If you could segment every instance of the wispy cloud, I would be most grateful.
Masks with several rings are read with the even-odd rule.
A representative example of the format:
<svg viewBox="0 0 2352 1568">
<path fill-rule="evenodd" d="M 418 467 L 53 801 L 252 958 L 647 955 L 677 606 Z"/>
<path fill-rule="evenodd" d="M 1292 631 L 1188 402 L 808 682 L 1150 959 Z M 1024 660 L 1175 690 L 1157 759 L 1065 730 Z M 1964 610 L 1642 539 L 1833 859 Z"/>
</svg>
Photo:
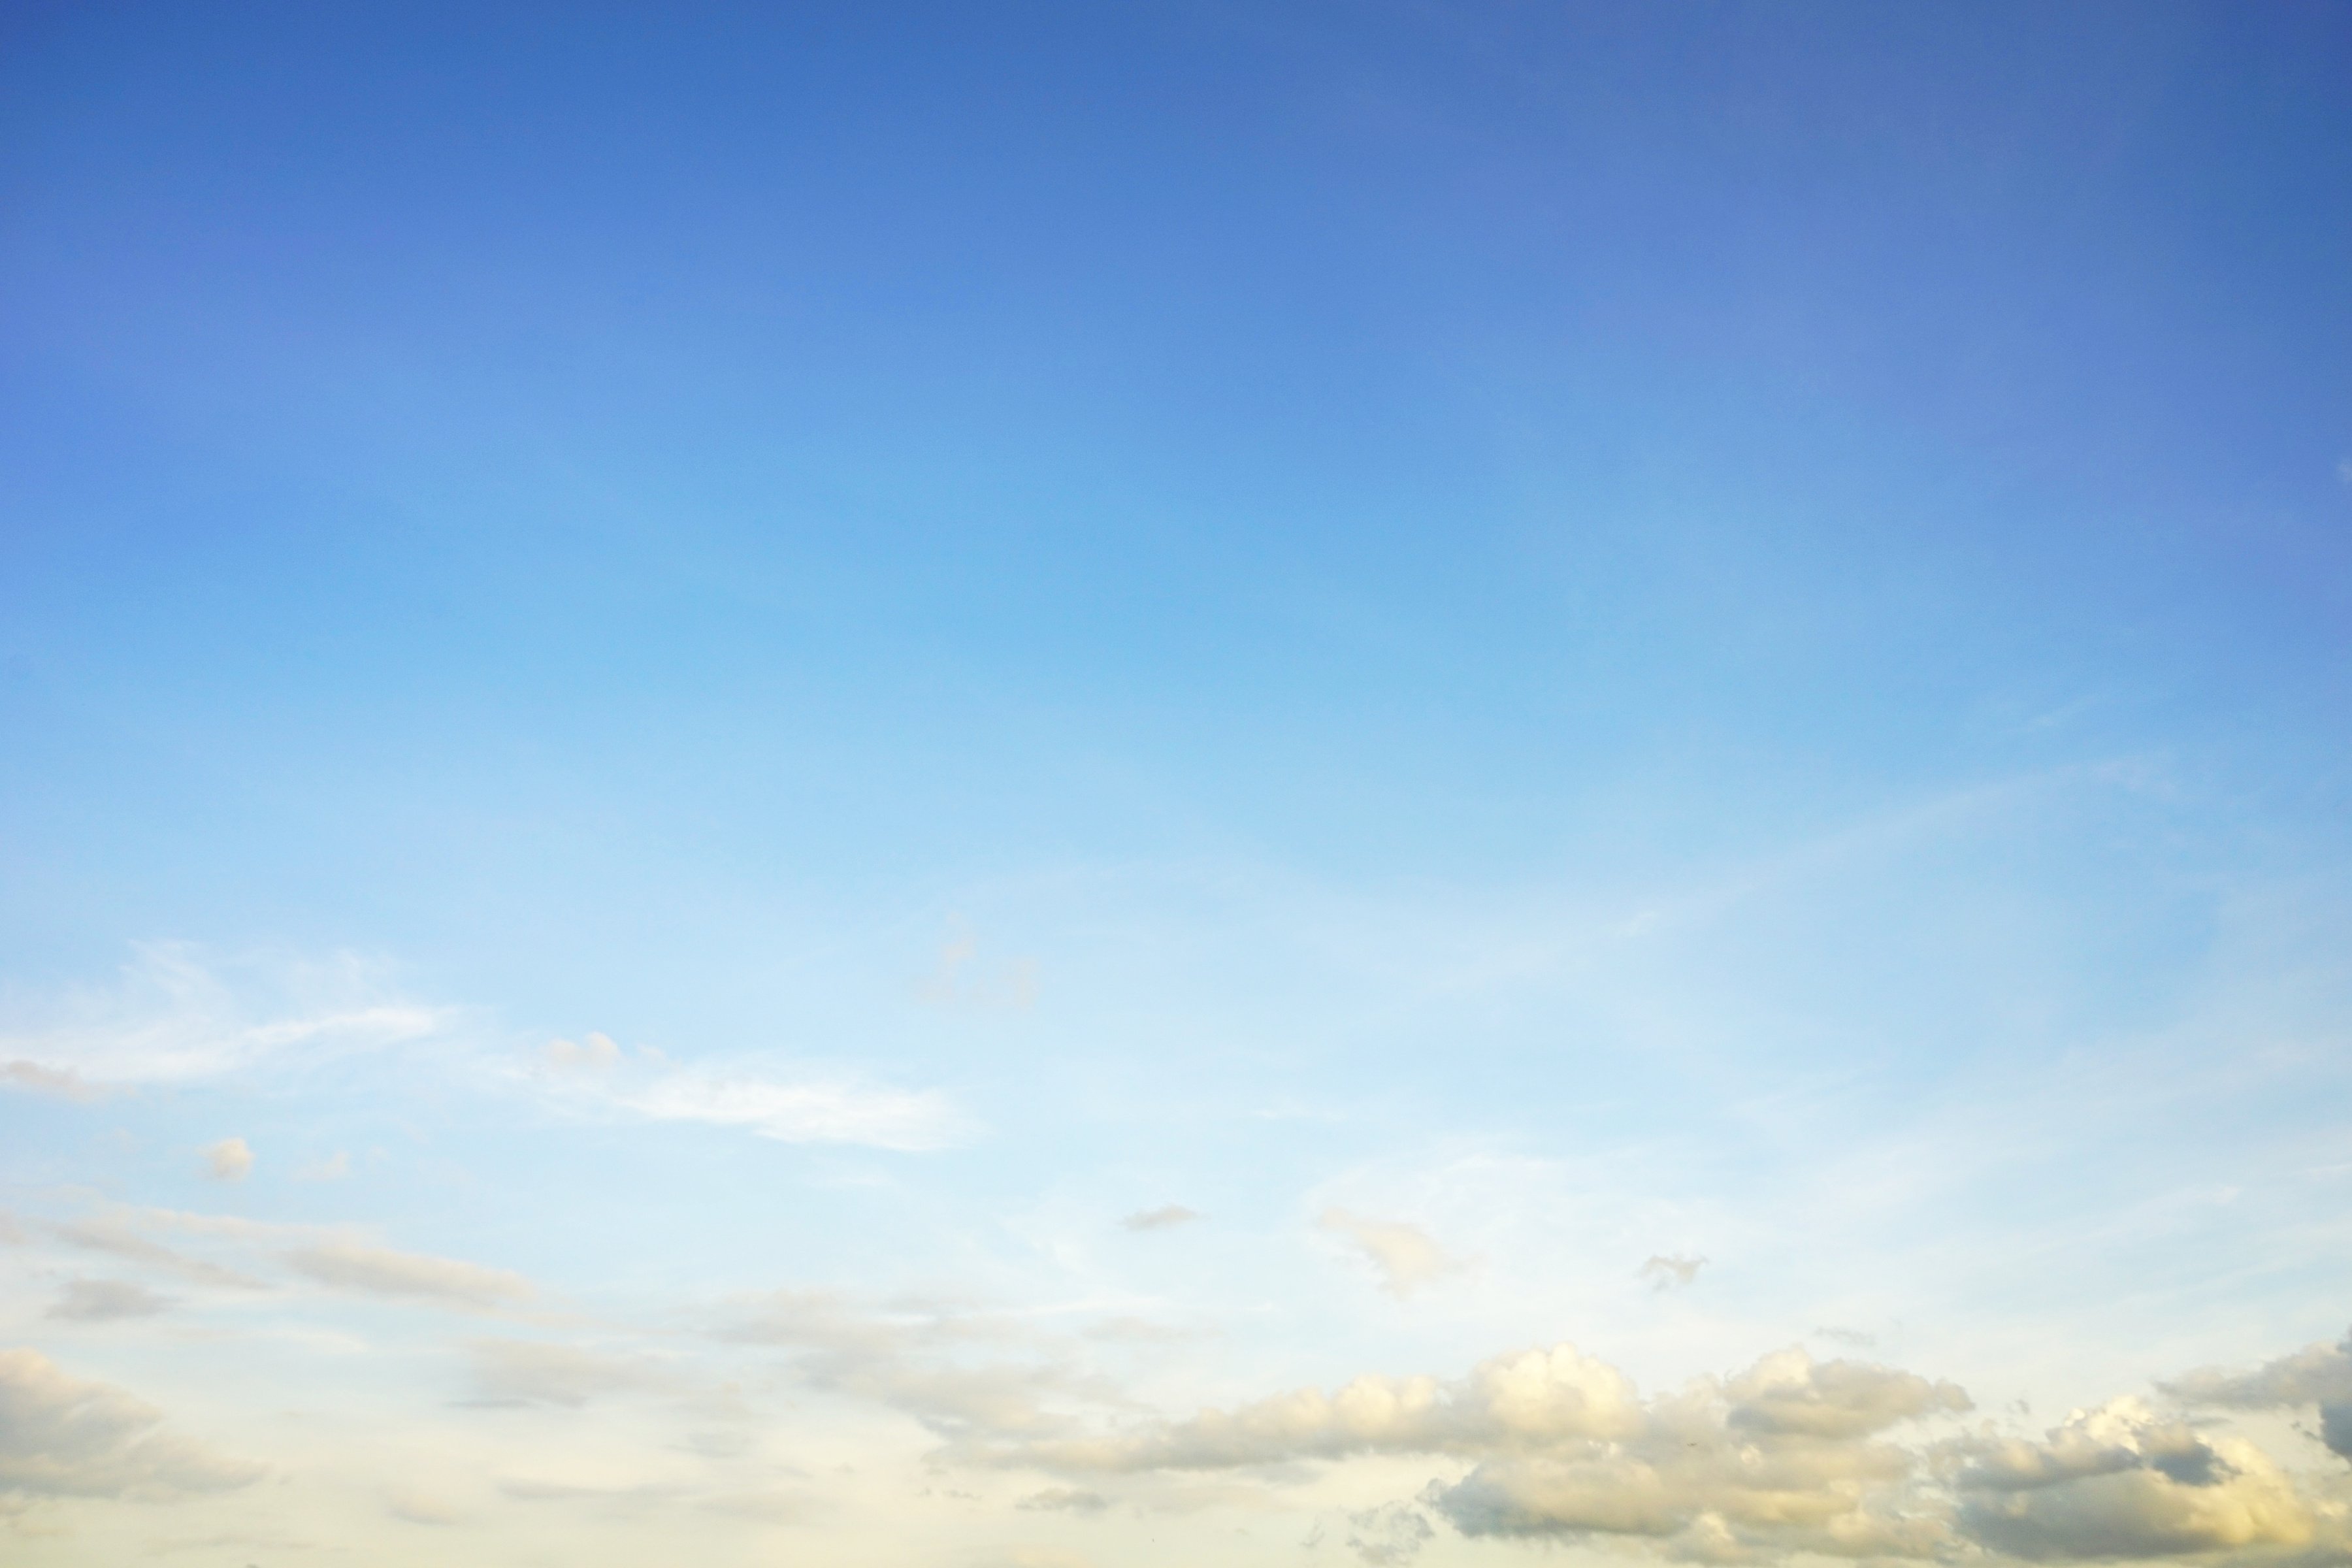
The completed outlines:
<svg viewBox="0 0 2352 1568">
<path fill-rule="evenodd" d="M 48 1310 L 47 1317 L 66 1321 L 100 1322 L 154 1316 L 169 1310 L 173 1301 L 134 1282 L 103 1279 L 76 1279 L 67 1281 L 57 1301 Z"/>
<path fill-rule="evenodd" d="M 545 1064 L 528 1079 L 549 1100 L 571 1108 L 648 1120 L 737 1128 L 784 1142 L 856 1145 L 904 1152 L 936 1150 L 965 1141 L 972 1131 L 968 1121 L 942 1093 L 879 1088 L 845 1079 L 794 1078 L 749 1063 L 727 1067 L 681 1066 L 658 1051 L 623 1052 L 608 1037 L 590 1035 L 584 1047 L 560 1040 L 548 1048 Z"/>
<path fill-rule="evenodd" d="M 245 1068 L 291 1052 L 313 1056 L 385 1046 L 428 1037 L 446 1025 L 450 1011 L 418 1005 L 395 994 L 378 964 L 344 953 L 320 963 L 250 961 L 227 966 L 235 982 L 186 943 L 141 944 L 110 987 L 79 989 L 30 1009 L 18 1005 L 0 1034 L 0 1083 L 84 1100 L 109 1089 L 202 1079 Z"/>
<path fill-rule="evenodd" d="M 1198 1221 L 1203 1217 L 1195 1211 L 1181 1205 L 1170 1205 L 1161 1207 L 1129 1214 L 1120 1222 L 1122 1228 L 1134 1232 L 1145 1232 L 1171 1228 Z"/>
<path fill-rule="evenodd" d="M 526 1302 L 535 1294 L 531 1282 L 519 1274 L 455 1260 L 348 1242 L 331 1242 L 296 1248 L 286 1255 L 286 1262 L 298 1272 L 320 1283 L 346 1291 L 478 1310 L 497 1309 Z"/>
</svg>

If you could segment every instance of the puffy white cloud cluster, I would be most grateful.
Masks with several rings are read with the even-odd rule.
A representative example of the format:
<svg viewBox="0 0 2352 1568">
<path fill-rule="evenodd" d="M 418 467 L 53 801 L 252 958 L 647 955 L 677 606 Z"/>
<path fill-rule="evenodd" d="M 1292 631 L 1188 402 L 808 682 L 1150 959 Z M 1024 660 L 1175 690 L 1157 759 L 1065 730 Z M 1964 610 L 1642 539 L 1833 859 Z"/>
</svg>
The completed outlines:
<svg viewBox="0 0 2352 1568">
<path fill-rule="evenodd" d="M 1960 1387 L 1890 1367 L 1781 1350 L 1731 1377 L 1696 1379 L 1680 1389 L 1644 1399 L 1619 1370 L 1565 1344 L 1492 1358 L 1459 1378 L 1362 1376 L 1334 1391 L 1303 1388 L 1248 1405 L 1096 1436 L 1005 1436 L 991 1458 L 1071 1475 L 1275 1468 L 1370 1456 L 1424 1456 L 1454 1461 L 1416 1500 L 1467 1537 L 1646 1541 L 1677 1559 L 1725 1563 L 1804 1554 L 1871 1559 L 1938 1559 L 1970 1550 L 2034 1561 L 2139 1560 L 2217 1553 L 2339 1552 L 2351 1542 L 2344 1503 L 2298 1479 L 2247 1438 L 2133 1398 L 2075 1413 L 2038 1438 L 1931 1425 L 1972 1409 Z M 2352 1384 L 2352 1345 L 2320 1346 L 2239 1376 L 2206 1373 L 2168 1387 L 2176 1399 L 2214 1405 L 2340 1407 Z M 1402 1562 L 1423 1539 L 1398 1515 L 1358 1545 L 1368 1560 Z"/>
<path fill-rule="evenodd" d="M 2304 1545 L 2315 1536 L 2315 1511 L 2271 1458 L 2243 1438 L 2196 1429 L 2133 1398 L 2120 1398 L 2092 1411 L 2075 1411 L 2041 1442 L 1986 1441 L 1962 1447 L 1969 1461 L 1955 1480 L 1964 1498 L 1958 1518 L 1964 1531 L 1981 1544 L 2027 1559 L 2137 1558 L 2191 1554 L 2225 1549 Z"/>
</svg>

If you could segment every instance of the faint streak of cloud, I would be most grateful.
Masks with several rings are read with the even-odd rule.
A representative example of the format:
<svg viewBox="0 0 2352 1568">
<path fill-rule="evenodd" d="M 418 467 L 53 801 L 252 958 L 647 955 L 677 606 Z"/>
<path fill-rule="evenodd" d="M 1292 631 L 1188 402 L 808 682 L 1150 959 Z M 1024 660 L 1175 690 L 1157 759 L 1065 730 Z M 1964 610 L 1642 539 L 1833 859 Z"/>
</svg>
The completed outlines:
<svg viewBox="0 0 2352 1568">
<path fill-rule="evenodd" d="M 1161 1207 L 1132 1213 L 1120 1219 L 1121 1227 L 1131 1232 L 1147 1232 L 1172 1228 L 1198 1221 L 1202 1217 L 1198 1212 L 1181 1205 L 1170 1205 Z"/>
<path fill-rule="evenodd" d="M 331 1242 L 293 1249 L 286 1255 L 286 1262 L 299 1272 L 321 1284 L 350 1292 L 477 1310 L 493 1310 L 527 1301 L 535 1294 L 531 1282 L 519 1274 L 455 1260 L 346 1242 Z"/>
<path fill-rule="evenodd" d="M 155 1316 L 169 1310 L 173 1301 L 133 1282 L 106 1279 L 75 1279 L 67 1281 L 57 1301 L 47 1311 L 47 1318 L 67 1321 L 100 1322 Z"/>
</svg>

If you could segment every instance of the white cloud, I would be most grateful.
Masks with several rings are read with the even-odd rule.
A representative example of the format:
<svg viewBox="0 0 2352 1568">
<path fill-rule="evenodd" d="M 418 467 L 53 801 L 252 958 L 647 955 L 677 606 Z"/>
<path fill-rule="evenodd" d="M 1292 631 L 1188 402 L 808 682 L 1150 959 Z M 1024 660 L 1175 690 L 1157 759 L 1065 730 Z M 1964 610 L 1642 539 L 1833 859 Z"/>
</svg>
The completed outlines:
<svg viewBox="0 0 2352 1568">
<path fill-rule="evenodd" d="M 1171 1228 L 1197 1221 L 1202 1217 L 1195 1211 L 1181 1205 L 1171 1205 L 1160 1207 L 1129 1214 L 1120 1221 L 1121 1226 L 1129 1231 L 1142 1232 Z"/>
<path fill-rule="evenodd" d="M 230 1137 L 202 1149 L 207 1173 L 212 1179 L 226 1182 L 240 1181 L 249 1173 L 255 1163 L 255 1155 L 242 1137 Z"/>
<path fill-rule="evenodd" d="M 112 987 L 77 989 L 31 1016 L 0 1024 L 0 1079 L 22 1088 L 86 1099 L 110 1089 L 194 1080 L 235 1071 L 290 1052 L 314 1055 L 379 1047 L 427 1037 L 445 1026 L 448 1012 L 414 1004 L 394 994 L 377 966 L 347 953 L 319 963 L 248 963 L 229 967 L 234 984 L 184 943 L 138 945 Z"/>
<path fill-rule="evenodd" d="M 1379 1272 L 1382 1289 L 1401 1298 L 1460 1267 L 1429 1235 L 1410 1224 L 1365 1217 L 1336 1207 L 1325 1210 L 1317 1223 L 1323 1228 L 1347 1237 Z"/>
<path fill-rule="evenodd" d="M 526 1302 L 535 1293 L 531 1283 L 520 1275 L 459 1261 L 341 1241 L 302 1247 L 288 1253 L 285 1259 L 296 1270 L 321 1283 L 348 1291 L 479 1310 L 490 1310 Z"/>
<path fill-rule="evenodd" d="M 783 1142 L 860 1145 L 902 1152 L 932 1151 L 959 1142 L 968 1131 L 964 1121 L 944 1097 L 936 1093 L 880 1089 L 842 1081 L 788 1081 L 741 1073 L 719 1073 L 698 1068 L 679 1068 L 632 1080 L 605 1078 L 557 1086 L 564 1097 L 656 1121 L 740 1128 Z"/>
<path fill-rule="evenodd" d="M 347 1152 L 338 1152 L 328 1158 L 299 1169 L 296 1173 L 296 1180 L 313 1183 L 338 1181 L 349 1176 L 351 1169 L 350 1156 Z"/>
<path fill-rule="evenodd" d="M 0 1350 L 0 1496 L 152 1497 L 232 1489 L 259 1478 L 259 1467 L 218 1456 L 188 1440 L 163 1431 L 159 1413 L 117 1388 L 74 1378 L 35 1350 Z"/>
</svg>

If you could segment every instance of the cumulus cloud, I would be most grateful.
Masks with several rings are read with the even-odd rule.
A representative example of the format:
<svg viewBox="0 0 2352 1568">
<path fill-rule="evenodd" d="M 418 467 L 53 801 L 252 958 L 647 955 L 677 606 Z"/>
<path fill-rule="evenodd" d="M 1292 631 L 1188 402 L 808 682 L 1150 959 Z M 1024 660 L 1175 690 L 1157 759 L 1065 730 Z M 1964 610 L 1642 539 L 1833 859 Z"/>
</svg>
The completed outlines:
<svg viewBox="0 0 2352 1568">
<path fill-rule="evenodd" d="M 2340 1342 L 2313 1345 L 2246 1373 L 2227 1373 L 2213 1369 L 2200 1370 L 2165 1386 L 2168 1394 L 2187 1403 L 2231 1408 L 2253 1409 L 2314 1406 L 2319 1412 L 2323 1442 L 2336 1454 L 2352 1460 L 2352 1333 Z"/>
<path fill-rule="evenodd" d="M 2314 1513 L 2273 1461 L 2252 1444 L 2228 1435 L 2200 1433 L 2178 1420 L 2162 1417 L 2137 1398 L 2121 1398 L 2093 1411 L 2074 1413 L 2038 1444 L 2012 1440 L 1978 1445 L 1957 1483 L 1969 1495 L 1959 1518 L 1966 1533 L 1987 1546 L 2026 1559 L 2140 1558 L 2194 1554 L 2220 1550 L 2303 1545 L 2314 1534 Z"/>
<path fill-rule="evenodd" d="M 255 1155 L 242 1137 L 231 1137 L 207 1146 L 201 1151 L 205 1163 L 206 1174 L 215 1180 L 227 1182 L 240 1181 L 249 1173 L 255 1163 Z"/>
<path fill-rule="evenodd" d="M 67 1281 L 59 1296 L 46 1314 L 51 1319 L 69 1321 L 100 1322 L 152 1316 L 166 1311 L 173 1302 L 136 1283 L 105 1279 L 76 1279 Z"/>
<path fill-rule="evenodd" d="M 1375 1568 L 1398 1568 L 1414 1559 L 1435 1533 L 1425 1514 L 1410 1504 L 1393 1503 L 1349 1514 L 1349 1547 L 1365 1563 Z"/>
<path fill-rule="evenodd" d="M 1633 1384 L 1615 1369 L 1564 1345 L 1492 1359 L 1454 1384 L 1429 1377 L 1361 1376 L 1331 1394 L 1303 1388 L 1231 1411 L 1206 1410 L 1187 1420 L 1156 1424 L 1116 1436 L 1064 1440 L 1028 1450 L 1030 1457 L 1055 1468 L 1087 1470 L 1216 1469 L 1378 1453 L 1473 1453 L 1550 1440 L 1618 1438 L 1637 1433 L 1643 1418 Z"/>
<path fill-rule="evenodd" d="M 1318 1218 L 1319 1226 L 1345 1237 L 1377 1270 L 1382 1289 L 1402 1298 L 1459 1267 L 1432 1237 L 1419 1228 L 1405 1223 L 1369 1218 L 1335 1207 L 1328 1209 Z"/>
<path fill-rule="evenodd" d="M 1491 1358 L 1459 1378 L 1362 1376 L 1332 1392 L 1304 1387 L 1250 1405 L 1091 1436 L 1061 1436 L 998 1445 L 993 1459 L 1069 1474 L 1271 1468 L 1370 1456 L 1444 1456 L 1472 1464 L 1457 1482 L 1433 1483 L 1418 1502 L 1466 1535 L 1559 1539 L 1645 1537 L 1680 1556 L 1723 1561 L 1767 1549 L 1868 1558 L 1934 1556 L 1953 1542 L 1948 1508 L 1916 1485 L 1923 1457 L 1885 1436 L 1902 1425 L 1969 1408 L 1960 1389 L 1895 1369 L 1812 1358 L 1795 1348 L 1765 1357 L 1735 1377 L 1697 1379 L 1680 1391 L 1646 1400 L 1619 1369 L 1563 1344 Z M 1418 1509 L 1394 1509 L 1356 1518 L 1352 1542 L 1370 1563 L 1402 1563 L 1420 1548 L 1428 1521 Z"/>
<path fill-rule="evenodd" d="M 530 1281 L 517 1274 L 455 1260 L 340 1241 L 299 1247 L 286 1254 L 286 1262 L 299 1272 L 320 1283 L 347 1291 L 476 1310 L 492 1310 L 530 1300 L 534 1292 Z"/>
<path fill-rule="evenodd" d="M 1196 1211 L 1180 1205 L 1170 1205 L 1129 1214 L 1120 1221 L 1122 1227 L 1134 1233 L 1171 1228 L 1197 1221 L 1202 1217 Z"/>
<path fill-rule="evenodd" d="M 37 1351 L 0 1350 L 0 1497 L 78 1497 L 146 1498 L 227 1490 L 251 1482 L 262 1473 L 258 1467 L 216 1455 L 196 1444 L 163 1430 L 160 1413 L 117 1388 L 72 1377 Z"/>
<path fill-rule="evenodd" d="M 1687 1257 L 1677 1255 L 1652 1255 L 1637 1272 L 1656 1291 L 1690 1286 L 1708 1260 L 1703 1257 Z"/>
</svg>

